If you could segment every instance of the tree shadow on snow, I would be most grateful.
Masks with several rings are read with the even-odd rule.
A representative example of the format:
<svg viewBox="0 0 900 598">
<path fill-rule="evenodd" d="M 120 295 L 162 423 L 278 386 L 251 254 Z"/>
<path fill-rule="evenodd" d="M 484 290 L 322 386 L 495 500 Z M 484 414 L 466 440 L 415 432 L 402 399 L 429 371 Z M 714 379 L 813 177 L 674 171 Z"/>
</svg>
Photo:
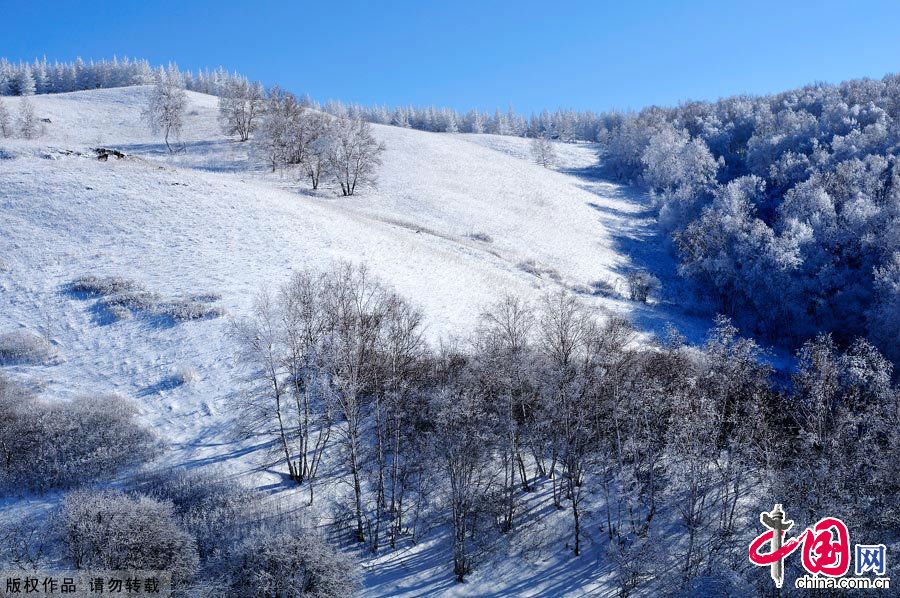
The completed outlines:
<svg viewBox="0 0 900 598">
<path fill-rule="evenodd" d="M 364 583 L 368 592 L 374 595 L 415 596 L 438 595 L 457 586 L 452 571 L 452 552 L 439 540 L 433 540 L 426 545 L 417 545 L 393 551 L 391 558 L 366 567 Z M 400 580 L 410 580 L 407 584 Z"/>
</svg>

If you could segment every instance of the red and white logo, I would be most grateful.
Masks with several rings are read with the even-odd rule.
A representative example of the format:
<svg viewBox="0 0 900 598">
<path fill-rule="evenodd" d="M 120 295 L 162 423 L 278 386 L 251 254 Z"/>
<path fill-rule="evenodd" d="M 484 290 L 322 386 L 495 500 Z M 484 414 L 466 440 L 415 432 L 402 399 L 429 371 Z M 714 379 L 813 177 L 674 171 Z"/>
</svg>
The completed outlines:
<svg viewBox="0 0 900 598">
<path fill-rule="evenodd" d="M 861 587 L 866 584 L 850 583 L 855 581 L 873 582 L 869 587 L 887 587 L 873 583 L 878 581 L 864 578 L 849 578 L 838 584 L 826 581 L 818 582 L 830 578 L 839 578 L 847 574 L 851 561 L 850 540 L 848 528 L 842 520 L 835 517 L 825 517 L 793 537 L 786 536 L 795 523 L 787 519 L 781 504 L 775 504 L 772 511 L 760 513 L 760 522 L 768 529 L 755 538 L 749 546 L 749 559 L 754 565 L 770 567 L 770 574 L 776 586 L 781 589 L 784 581 L 784 561 L 790 555 L 802 547 L 802 566 L 813 578 L 805 577 L 797 580 L 797 587 Z M 857 545 L 857 560 L 862 561 L 861 555 L 866 555 L 866 563 L 858 563 L 856 570 L 858 576 L 864 569 L 859 565 L 866 564 L 866 569 L 883 575 L 885 570 L 884 545 L 871 546 Z M 869 549 L 881 549 L 879 555 Z M 811 580 L 817 583 L 812 586 L 806 584 Z M 888 578 L 882 580 L 889 584 Z M 879 565 L 877 569 L 872 563 Z"/>
</svg>

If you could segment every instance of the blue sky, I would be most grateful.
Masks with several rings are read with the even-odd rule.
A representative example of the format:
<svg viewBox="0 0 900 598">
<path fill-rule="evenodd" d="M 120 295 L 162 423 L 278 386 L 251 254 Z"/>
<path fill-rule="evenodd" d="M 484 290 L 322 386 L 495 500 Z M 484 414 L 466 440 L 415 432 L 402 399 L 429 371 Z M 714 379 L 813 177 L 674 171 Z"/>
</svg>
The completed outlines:
<svg viewBox="0 0 900 598">
<path fill-rule="evenodd" d="M 900 1 L 813 2 L 601 1 L 433 2 L 411 0 L 406 2 L 210 1 L 96 2 L 0 0 L 0 56 L 15 60 L 47 55 L 47 59 L 108 58 L 114 54 L 146 58 L 157 64 L 175 60 L 182 68 L 223 65 L 269 84 L 277 82 L 287 89 L 323 100 L 331 98 L 370 103 L 433 105 L 489 110 L 509 104 L 523 112 L 560 106 L 582 109 L 637 108 L 652 104 L 673 104 L 685 99 L 712 99 L 731 94 L 775 92 L 814 81 L 836 81 L 900 71 Z"/>
</svg>

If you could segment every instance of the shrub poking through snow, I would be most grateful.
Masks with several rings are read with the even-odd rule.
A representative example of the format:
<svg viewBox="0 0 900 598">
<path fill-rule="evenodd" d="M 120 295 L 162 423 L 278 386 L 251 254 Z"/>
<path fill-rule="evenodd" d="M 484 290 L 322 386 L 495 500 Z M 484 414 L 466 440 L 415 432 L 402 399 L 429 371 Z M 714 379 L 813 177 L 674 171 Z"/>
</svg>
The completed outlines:
<svg viewBox="0 0 900 598">
<path fill-rule="evenodd" d="M 44 401 L 0 377 L 0 487 L 0 493 L 23 489 L 37 492 L 73 486 L 111 477 L 124 467 L 134 464 L 154 454 L 158 446 L 155 436 L 135 422 L 137 411 L 133 403 L 114 396 L 77 398 L 70 401 Z"/>
<path fill-rule="evenodd" d="M 145 291 L 138 291 L 134 292 L 127 292 L 101 297 L 97 303 L 98 307 L 107 313 L 111 321 L 118 321 L 130 318 L 134 314 L 142 312 L 151 313 L 155 312 L 161 299 L 159 295 Z"/>
<path fill-rule="evenodd" d="M 185 297 L 166 297 L 148 290 L 137 281 L 115 276 L 102 277 L 86 276 L 77 279 L 65 287 L 68 292 L 82 297 L 98 299 L 96 306 L 104 322 L 116 322 L 140 315 L 168 319 L 176 323 L 193 320 L 217 318 L 224 314 L 224 309 L 209 304 L 218 301 L 221 297 L 214 293 L 195 294 Z"/>
<path fill-rule="evenodd" d="M 77 279 L 71 282 L 68 286 L 68 290 L 73 293 L 80 294 L 90 297 L 99 297 L 117 294 L 131 293 L 143 290 L 143 286 L 136 281 L 121 277 L 113 276 L 100 277 L 89 275 Z"/>
<path fill-rule="evenodd" d="M 574 293 L 580 295 L 593 295 L 593 288 L 583 284 L 575 284 L 570 287 L 570 290 Z"/>
<path fill-rule="evenodd" d="M 208 305 L 204 303 L 187 298 L 188 299 L 176 299 L 162 302 L 157 304 L 155 309 L 150 312 L 156 315 L 170 318 L 177 322 L 182 322 L 191 320 L 210 319 L 222 316 L 224 312 L 222 308 Z"/>
<path fill-rule="evenodd" d="M 231 551 L 222 571 L 229 584 L 225 596 L 241 597 L 255 595 L 280 596 L 314 596 L 318 598 L 343 598 L 357 594 L 359 587 L 355 565 L 349 557 L 332 549 L 314 535 L 305 530 L 264 530 L 253 532 Z"/>
<path fill-rule="evenodd" d="M 559 282 L 561 278 L 560 274 L 555 269 L 541 265 L 532 259 L 520 261 L 518 267 L 523 271 L 539 278 L 548 278 L 554 281 Z"/>
<path fill-rule="evenodd" d="M 28 331 L 20 330 L 12 332 L 0 334 L 0 366 L 7 365 L 50 365 L 58 363 L 59 357 L 58 352 L 52 344 L 40 335 Z"/>
<path fill-rule="evenodd" d="M 629 293 L 629 297 L 632 301 L 636 301 L 646 303 L 654 292 L 660 287 L 660 280 L 648 272 L 641 270 L 636 270 L 628 274 L 627 281 Z"/>
<path fill-rule="evenodd" d="M 254 503 L 254 493 L 231 480 L 214 472 L 173 469 L 156 471 L 142 475 L 132 484 L 136 491 L 155 500 L 171 502 L 174 507 L 174 513 L 183 528 L 195 537 L 201 558 L 206 559 L 227 547 L 235 539 L 251 517 L 250 511 Z"/>
<path fill-rule="evenodd" d="M 179 526 L 171 503 L 162 502 L 146 497 L 131 497 L 118 491 L 76 491 L 67 495 L 54 521 L 67 559 L 72 567 L 79 569 L 112 570 L 140 570 L 171 571 L 174 588 L 189 582 L 198 569 L 199 558 L 193 536 Z"/>
</svg>

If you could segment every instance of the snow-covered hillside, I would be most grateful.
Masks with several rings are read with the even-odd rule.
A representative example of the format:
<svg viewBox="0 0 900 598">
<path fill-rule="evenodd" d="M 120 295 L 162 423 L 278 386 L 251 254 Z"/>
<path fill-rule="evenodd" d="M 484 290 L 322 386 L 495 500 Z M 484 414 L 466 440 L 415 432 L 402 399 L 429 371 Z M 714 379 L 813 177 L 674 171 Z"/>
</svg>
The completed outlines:
<svg viewBox="0 0 900 598">
<path fill-rule="evenodd" d="M 430 340 L 464 336 L 477 326 L 480 311 L 506 293 L 535 298 L 562 286 L 580 294 L 597 308 L 630 316 L 644 332 L 658 332 L 672 319 L 692 337 L 706 325 L 683 314 L 666 299 L 645 306 L 592 292 L 600 281 L 624 293 L 623 274 L 633 267 L 653 268 L 671 292 L 673 266 L 648 216 L 644 197 L 594 177 L 595 149 L 587 145 L 560 145 L 561 167 L 555 172 L 531 163 L 526 139 L 428 133 L 376 125 L 374 134 L 387 145 L 377 187 L 345 199 L 328 190 L 309 191 L 305 181 L 269 171 L 250 152 L 251 145 L 228 140 L 218 131 L 216 98 L 190 92 L 184 152 L 170 157 L 159 139 L 150 136 L 139 115 L 149 89 L 137 87 L 33 97 L 37 117 L 48 120 L 37 140 L 0 140 L 0 333 L 26 329 L 44 336 L 56 346 L 61 359 L 54 365 L 5 367 L 4 373 L 59 396 L 112 392 L 139 399 L 145 420 L 173 447 L 163 456 L 173 464 L 222 465 L 255 487 L 277 483 L 277 475 L 257 470 L 251 442 L 234 442 L 227 432 L 226 398 L 235 388 L 234 348 L 226 333 L 230 318 L 245 314 L 261 287 L 276 288 L 298 267 L 326 268 L 337 259 L 363 263 L 424 311 Z M 227 317 L 169 325 L 140 318 L 106 323 L 89 302 L 64 291 L 66 283 L 87 274 L 124 276 L 142 282 L 148 289 L 170 298 L 209 293 Z M 369 582 L 372 593 L 390 593 L 405 583 L 410 596 L 429 588 L 477 594 L 479 572 L 468 587 L 454 587 L 439 558 L 410 565 L 417 583 L 402 582 L 403 575 Z M 90 149 L 100 146 L 123 150 L 129 159 L 98 161 Z M 197 378 L 184 385 L 170 384 L 173 376 L 189 369 Z M 578 594 L 582 586 L 561 584 L 556 590 Z M 555 564 L 528 564 L 533 574 Z M 578 573 L 579 582 L 591 583 L 591 574 Z"/>
</svg>

